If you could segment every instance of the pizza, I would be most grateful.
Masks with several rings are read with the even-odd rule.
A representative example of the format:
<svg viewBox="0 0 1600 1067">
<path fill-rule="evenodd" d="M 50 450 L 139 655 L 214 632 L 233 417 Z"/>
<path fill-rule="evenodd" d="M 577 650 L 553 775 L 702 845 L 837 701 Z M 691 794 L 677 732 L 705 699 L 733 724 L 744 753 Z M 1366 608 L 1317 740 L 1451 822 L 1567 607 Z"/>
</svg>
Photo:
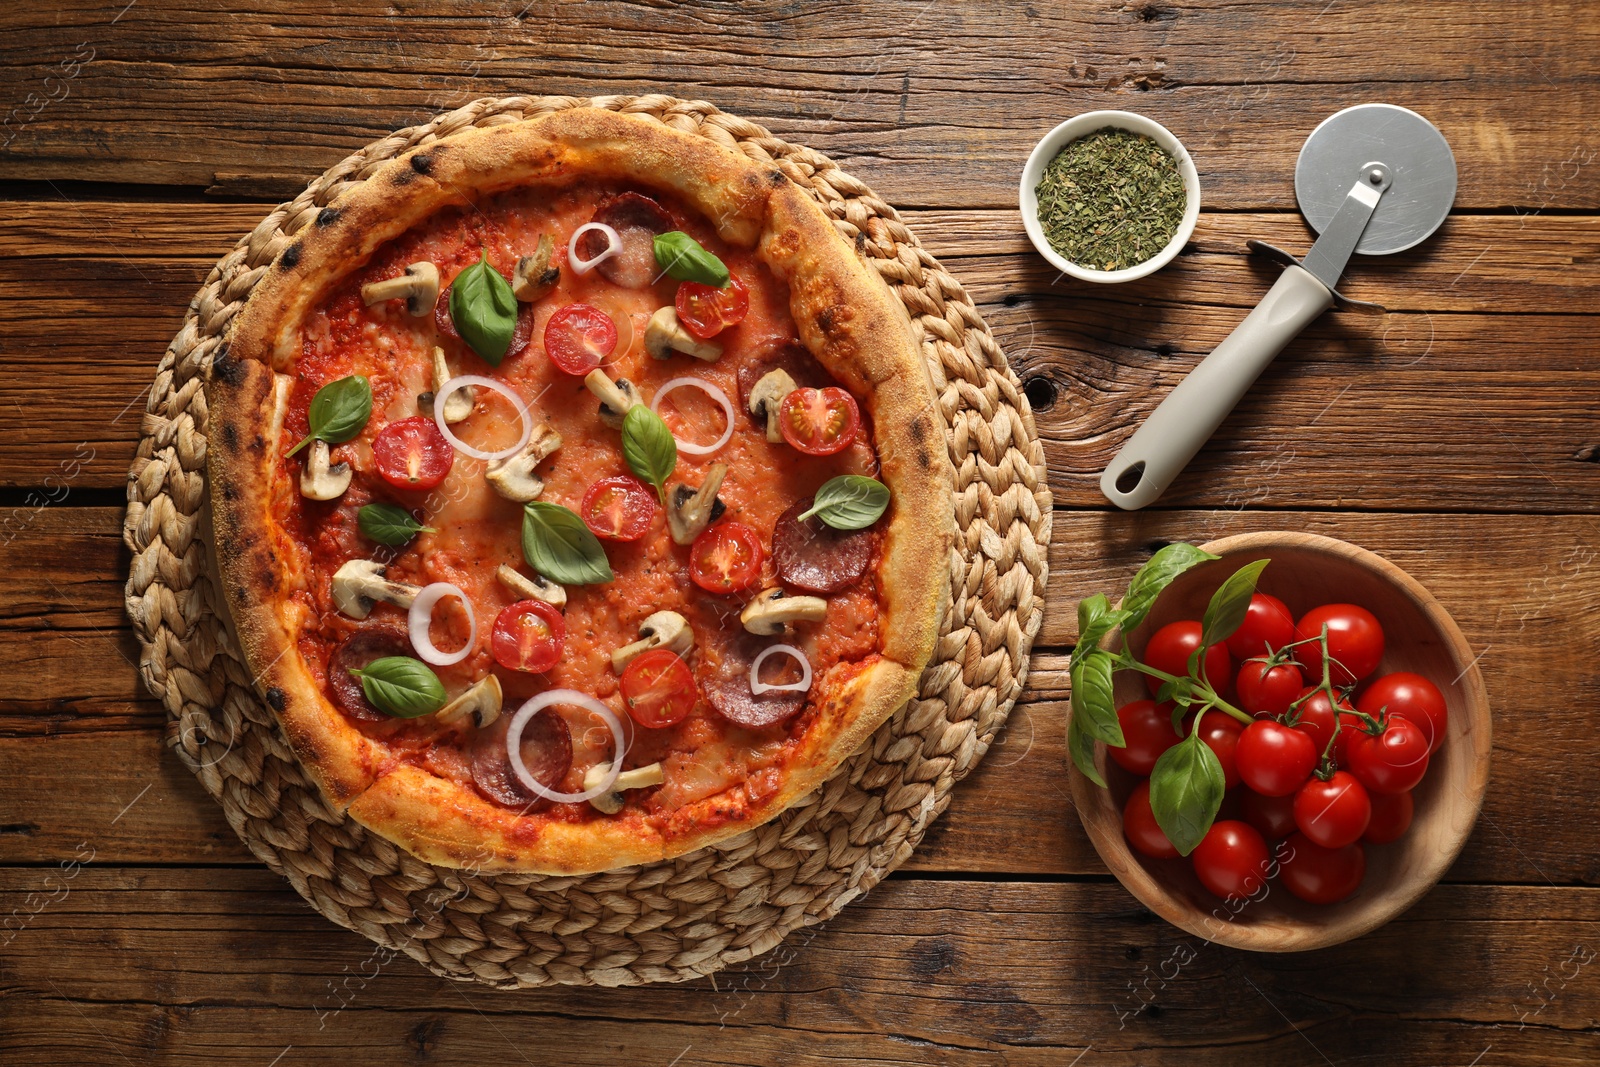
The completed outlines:
<svg viewBox="0 0 1600 1067">
<path fill-rule="evenodd" d="M 310 219 L 267 267 L 213 360 L 206 382 L 212 551 L 232 628 L 259 691 L 327 804 L 428 863 L 485 871 L 588 873 L 674 857 L 760 825 L 810 793 L 917 689 L 947 603 L 953 510 L 944 428 L 927 369 L 903 307 L 811 198 L 772 165 L 644 119 L 582 107 L 459 134 L 391 159 Z"/>
</svg>

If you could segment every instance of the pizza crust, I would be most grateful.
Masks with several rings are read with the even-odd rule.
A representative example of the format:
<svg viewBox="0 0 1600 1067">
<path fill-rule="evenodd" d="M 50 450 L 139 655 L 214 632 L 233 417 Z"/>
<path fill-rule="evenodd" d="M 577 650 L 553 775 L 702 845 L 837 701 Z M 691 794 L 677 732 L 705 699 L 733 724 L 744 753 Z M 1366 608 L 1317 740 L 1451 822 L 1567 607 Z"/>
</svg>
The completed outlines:
<svg viewBox="0 0 1600 1067">
<path fill-rule="evenodd" d="M 400 155 L 324 210 L 285 247 L 240 314 L 207 382 L 214 549 L 226 603 L 256 685 L 278 715 L 296 755 L 331 805 L 426 861 L 450 867 L 577 874 L 670 858 L 754 828 L 816 788 L 897 709 L 916 694 L 917 681 L 932 654 L 949 594 L 949 553 L 954 534 L 950 463 L 932 384 L 903 307 L 874 270 L 862 263 L 820 208 L 773 165 L 754 162 L 706 140 L 644 119 L 583 107 L 461 134 Z M 560 186 L 584 180 L 623 180 L 670 191 L 711 222 L 729 245 L 753 248 L 790 288 L 792 314 L 805 347 L 862 402 L 872 420 L 884 480 L 892 494 L 880 568 L 882 653 L 842 686 L 822 696 L 815 718 L 788 761 L 779 791 L 751 804 L 740 785 L 680 810 L 672 821 L 694 829 L 666 835 L 631 814 L 575 824 L 525 818 L 482 799 L 472 788 L 395 761 L 333 708 L 295 650 L 296 621 L 283 611 L 289 544 L 270 522 L 277 446 L 270 447 L 262 425 L 273 401 L 273 370 L 289 370 L 299 353 L 299 324 L 336 284 L 363 266 L 382 245 L 444 209 L 517 187 Z"/>
</svg>

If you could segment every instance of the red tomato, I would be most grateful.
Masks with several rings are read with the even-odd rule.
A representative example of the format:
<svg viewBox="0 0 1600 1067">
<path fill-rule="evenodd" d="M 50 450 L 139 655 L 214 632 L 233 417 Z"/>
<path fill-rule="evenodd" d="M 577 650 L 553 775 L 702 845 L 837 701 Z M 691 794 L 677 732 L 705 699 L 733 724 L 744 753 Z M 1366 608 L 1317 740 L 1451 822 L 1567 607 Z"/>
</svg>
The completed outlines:
<svg viewBox="0 0 1600 1067">
<path fill-rule="evenodd" d="M 1121 766 L 1133 773 L 1148 776 L 1160 755 L 1181 739 L 1173 728 L 1171 716 L 1175 706 L 1170 703 L 1157 704 L 1149 699 L 1129 703 L 1118 709 L 1117 713 L 1126 744 L 1123 748 L 1107 746 L 1108 755 Z"/>
<path fill-rule="evenodd" d="M 1313 842 L 1326 848 L 1337 849 L 1359 840 L 1368 827 L 1372 813 L 1372 804 L 1367 790 L 1348 772 L 1339 769 L 1328 779 L 1313 778 L 1305 783 L 1294 796 L 1294 818 L 1298 829 Z"/>
<path fill-rule="evenodd" d="M 388 425 L 373 439 L 372 454 L 377 471 L 386 482 L 400 489 L 421 490 L 433 489 L 442 482 L 453 466 L 454 449 L 441 432 L 433 419 L 420 415 L 399 420 Z"/>
<path fill-rule="evenodd" d="M 1181 854 L 1166 836 L 1155 819 L 1149 798 L 1150 785 L 1147 779 L 1136 784 L 1123 811 L 1124 833 L 1132 847 L 1141 854 L 1155 858 L 1176 858 Z"/>
<path fill-rule="evenodd" d="M 1191 855 L 1194 869 L 1202 884 L 1213 893 L 1223 898 L 1239 898 L 1251 896 L 1265 885 L 1270 859 L 1264 839 L 1256 829 L 1245 822 L 1234 820 L 1219 820 L 1213 824 Z"/>
<path fill-rule="evenodd" d="M 1239 784 L 1240 778 L 1236 760 L 1236 751 L 1243 727 L 1237 720 L 1222 712 L 1214 710 L 1206 713 L 1200 728 L 1200 739 L 1216 754 L 1224 772 L 1226 788 L 1230 789 Z M 1192 727 L 1192 718 L 1185 720 L 1184 729 L 1186 734 Z"/>
<path fill-rule="evenodd" d="M 1143 655 L 1143 663 L 1172 675 L 1181 677 L 1187 675 L 1189 658 L 1199 646 L 1202 633 L 1201 622 L 1187 620 L 1170 623 L 1156 631 L 1147 642 Z M 1226 646 L 1219 644 L 1210 647 L 1205 654 L 1202 674 L 1219 692 L 1227 685 L 1231 675 L 1231 660 Z M 1156 692 L 1162 684 L 1161 679 L 1146 674 L 1146 681 L 1152 692 Z"/>
<path fill-rule="evenodd" d="M 1266 840 L 1281 840 L 1296 829 L 1293 796 L 1267 797 L 1244 788 L 1240 792 L 1240 805 L 1241 817 L 1260 832 Z"/>
<path fill-rule="evenodd" d="M 1314 687 L 1307 687 L 1295 699 L 1303 700 L 1298 711 L 1299 718 L 1293 728 L 1306 733 L 1311 737 L 1319 757 L 1328 752 L 1328 743 L 1338 729 L 1340 736 L 1334 744 L 1333 755 L 1336 763 L 1343 764 L 1344 736 L 1350 725 L 1357 721 L 1353 717 L 1342 713 L 1355 710 L 1342 696 L 1338 705 L 1340 714 L 1336 717 L 1335 710 L 1326 693 Z"/>
<path fill-rule="evenodd" d="M 649 528 L 658 506 L 657 497 L 653 490 L 635 477 L 620 475 L 604 478 L 594 483 L 586 492 L 581 502 L 579 512 L 585 523 L 598 537 L 616 541 L 634 541 L 642 537 Z"/>
<path fill-rule="evenodd" d="M 1283 715 L 1304 690 L 1304 681 L 1298 665 L 1289 662 L 1270 667 L 1260 660 L 1249 660 L 1241 666 L 1236 679 L 1236 687 L 1240 707 L 1251 714 L 1278 716 Z"/>
<path fill-rule="evenodd" d="M 1267 594 L 1257 593 L 1252 596 L 1244 621 L 1236 631 L 1226 639 L 1226 644 L 1233 657 L 1237 660 L 1269 654 L 1285 647 L 1294 640 L 1295 626 L 1293 617 L 1286 605 L 1280 600 Z"/>
<path fill-rule="evenodd" d="M 730 593 L 744 590 L 760 580 L 764 551 L 759 535 L 750 527 L 734 521 L 724 521 L 711 526 L 701 533 L 692 545 L 690 553 L 690 576 L 701 588 L 714 593 Z"/>
<path fill-rule="evenodd" d="M 1372 843 L 1388 843 L 1401 838 L 1410 827 L 1414 812 L 1414 803 L 1412 793 L 1404 792 L 1396 794 L 1369 794 L 1371 806 L 1371 817 L 1363 839 Z"/>
<path fill-rule="evenodd" d="M 502 609 L 495 620 L 491 635 L 491 652 L 496 661 L 507 669 L 531 673 L 541 673 L 549 670 L 559 662 L 564 645 L 565 631 L 564 617 L 556 608 L 543 602 L 530 599 L 516 602 Z"/>
<path fill-rule="evenodd" d="M 1350 772 L 1371 791 L 1377 793 L 1399 793 L 1411 790 L 1426 773 L 1429 762 L 1428 741 L 1421 728 L 1408 719 L 1394 717 L 1380 735 L 1375 736 L 1363 730 L 1350 738 L 1347 745 L 1348 763 Z"/>
<path fill-rule="evenodd" d="M 682 282 L 676 291 L 675 306 L 679 321 L 690 334 L 702 340 L 711 338 L 744 320 L 749 310 L 748 291 L 736 276 L 730 276 L 730 284 L 722 289 L 691 281 Z"/>
<path fill-rule="evenodd" d="M 839 387 L 830 386 L 820 389 L 805 387 L 797 388 L 784 397 L 779 407 L 779 423 L 782 436 L 791 446 L 806 454 L 820 456 L 835 454 L 848 447 L 857 437 L 860 426 L 860 412 L 854 396 Z"/>
<path fill-rule="evenodd" d="M 1392 715 L 1409 719 L 1418 725 L 1429 742 L 1429 753 L 1436 752 L 1445 738 L 1447 719 L 1447 708 L 1444 696 L 1434 684 L 1422 676 L 1411 672 L 1397 672 L 1382 676 L 1371 683 L 1357 701 L 1357 709 L 1377 719 L 1384 708 Z"/>
<path fill-rule="evenodd" d="M 1300 832 L 1289 837 L 1281 848 L 1280 881 L 1296 897 L 1314 904 L 1332 904 L 1347 898 L 1358 889 L 1365 874 L 1366 864 L 1364 849 L 1358 844 L 1349 844 L 1337 849 L 1331 849 L 1315 844 Z"/>
<path fill-rule="evenodd" d="M 1252 790 L 1266 796 L 1282 796 L 1292 794 L 1305 783 L 1316 766 L 1318 754 L 1309 735 L 1270 719 L 1261 719 L 1244 728 L 1239 738 L 1235 756 L 1240 779 Z"/>
<path fill-rule="evenodd" d="M 597 368 L 612 354 L 618 339 L 617 327 L 610 316 L 596 307 L 574 302 L 558 309 L 547 321 L 544 334 L 545 349 L 552 363 L 560 370 L 568 374 L 582 376 Z"/>
<path fill-rule="evenodd" d="M 1295 637 L 1297 641 L 1307 640 L 1312 642 L 1297 646 L 1295 655 L 1306 668 L 1306 677 L 1314 683 L 1320 681 L 1323 669 L 1321 647 L 1315 640 L 1327 626 L 1329 651 L 1334 663 L 1330 664 L 1330 677 L 1335 685 L 1348 686 L 1366 677 L 1376 670 L 1382 658 L 1385 645 L 1384 633 L 1376 617 L 1366 609 L 1354 604 L 1332 604 L 1314 608 L 1297 622 Z"/>
<path fill-rule="evenodd" d="M 659 648 L 644 652 L 632 660 L 624 670 L 619 685 L 628 713 L 639 725 L 649 728 L 660 728 L 674 725 L 684 720 L 693 709 L 699 695 L 693 675 L 685 661 L 670 649 Z"/>
</svg>

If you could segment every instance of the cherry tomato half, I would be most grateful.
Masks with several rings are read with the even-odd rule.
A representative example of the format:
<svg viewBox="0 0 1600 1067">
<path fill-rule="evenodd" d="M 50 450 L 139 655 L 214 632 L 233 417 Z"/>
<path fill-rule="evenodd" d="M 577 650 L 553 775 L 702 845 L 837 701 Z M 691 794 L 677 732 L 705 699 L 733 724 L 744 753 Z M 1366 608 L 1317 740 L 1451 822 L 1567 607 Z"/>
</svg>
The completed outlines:
<svg viewBox="0 0 1600 1067">
<path fill-rule="evenodd" d="M 724 521 L 711 526 L 697 537 L 690 550 L 690 576 L 697 585 L 711 593 L 731 593 L 746 589 L 760 580 L 764 549 L 758 533 L 749 526 L 733 521 Z"/>
<path fill-rule="evenodd" d="M 1161 754 L 1181 739 L 1172 726 L 1173 703 L 1158 704 L 1149 700 L 1133 701 L 1116 710 L 1126 744 L 1121 748 L 1107 746 L 1107 753 L 1118 764 L 1133 773 L 1148 776 Z"/>
<path fill-rule="evenodd" d="M 781 401 L 779 409 L 779 425 L 783 437 L 793 448 L 810 455 L 823 456 L 838 453 L 855 441 L 860 429 L 860 413 L 855 398 L 842 388 L 831 386 L 820 389 L 805 387 L 794 389 Z"/>
<path fill-rule="evenodd" d="M 573 302 L 555 311 L 547 321 L 544 334 L 545 349 L 552 363 L 560 370 L 568 374 L 582 376 L 599 367 L 614 351 L 618 338 L 616 324 L 606 312 L 587 304 Z"/>
<path fill-rule="evenodd" d="M 1180 678 L 1187 675 L 1189 658 L 1200 645 L 1202 627 L 1199 621 L 1185 620 L 1167 624 L 1155 632 L 1147 642 L 1142 659 L 1145 664 Z M 1205 655 L 1202 673 L 1206 680 L 1220 692 L 1226 687 L 1231 677 L 1231 660 L 1226 645 L 1218 644 L 1210 647 Z M 1146 681 L 1153 694 L 1159 690 L 1162 680 L 1146 674 Z"/>
<path fill-rule="evenodd" d="M 1351 736 L 1347 744 L 1349 771 L 1373 793 L 1399 793 L 1409 791 L 1423 778 L 1429 765 L 1428 741 L 1421 728 L 1409 719 L 1392 717 L 1382 733 L 1375 736 L 1363 730 Z"/>
<path fill-rule="evenodd" d="M 1347 771 L 1337 770 L 1326 780 L 1313 778 L 1306 782 L 1294 796 L 1294 818 L 1298 829 L 1314 843 L 1330 849 L 1341 848 L 1360 839 L 1367 829 L 1372 815 L 1372 804 L 1366 788 Z"/>
<path fill-rule="evenodd" d="M 1313 683 L 1320 682 L 1323 668 L 1321 646 L 1316 640 L 1325 626 L 1328 633 L 1328 649 L 1334 663 L 1330 664 L 1330 678 L 1335 685 L 1349 686 L 1373 673 L 1381 662 L 1385 645 L 1384 633 L 1376 617 L 1367 609 L 1351 604 L 1329 604 L 1313 609 L 1301 618 L 1296 625 L 1295 640 L 1311 642 L 1296 647 L 1296 657 L 1306 667 L 1305 677 Z"/>
<path fill-rule="evenodd" d="M 749 293 L 736 276 L 730 276 L 729 286 L 718 288 L 691 281 L 682 282 L 676 291 L 675 306 L 679 321 L 690 334 L 702 340 L 709 339 L 744 320 L 749 310 Z"/>
<path fill-rule="evenodd" d="M 1123 812 L 1123 826 L 1125 835 L 1133 848 L 1142 854 L 1154 858 L 1176 858 L 1181 854 L 1166 836 L 1155 819 L 1149 798 L 1150 786 L 1146 780 L 1138 782 L 1131 794 Z"/>
<path fill-rule="evenodd" d="M 644 652 L 632 660 L 625 669 L 619 683 L 625 706 L 633 720 L 645 728 L 660 728 L 678 724 L 690 714 L 698 698 L 698 690 L 691 670 L 682 658 L 670 649 L 659 648 Z"/>
<path fill-rule="evenodd" d="M 1244 788 L 1240 793 L 1240 814 L 1242 819 L 1254 827 L 1269 841 L 1279 841 L 1296 830 L 1294 811 L 1294 800 L 1293 796 L 1267 797 Z"/>
<path fill-rule="evenodd" d="M 1259 660 L 1248 660 L 1241 666 L 1235 681 L 1240 708 L 1252 714 L 1278 716 L 1285 714 L 1290 706 L 1300 695 L 1305 687 L 1300 668 L 1291 662 L 1270 666 Z"/>
<path fill-rule="evenodd" d="M 1225 899 L 1249 897 L 1265 885 L 1270 862 L 1269 852 L 1261 834 L 1249 824 L 1238 820 L 1217 820 L 1191 854 L 1194 869 L 1201 882 L 1208 890 Z"/>
<path fill-rule="evenodd" d="M 1241 625 L 1225 642 L 1232 656 L 1237 660 L 1268 654 L 1284 647 L 1294 641 L 1295 625 L 1293 616 L 1282 601 L 1268 594 L 1256 593 L 1252 597 Z"/>
<path fill-rule="evenodd" d="M 1295 833 L 1287 839 L 1281 849 L 1280 882 L 1296 897 L 1314 904 L 1332 904 L 1347 898 L 1359 888 L 1365 873 L 1366 863 L 1364 850 L 1360 844 L 1350 844 L 1337 849 L 1325 848 L 1312 842 L 1302 833 Z"/>
<path fill-rule="evenodd" d="M 1418 725 L 1429 742 L 1429 754 L 1436 751 L 1446 738 L 1447 710 L 1444 696 L 1436 686 L 1423 676 L 1410 672 L 1396 672 L 1379 677 L 1362 693 L 1356 705 L 1359 710 L 1376 718 L 1384 708 L 1392 715 L 1409 719 Z"/>
<path fill-rule="evenodd" d="M 1298 711 L 1299 717 L 1294 728 L 1306 733 L 1311 737 L 1319 758 L 1328 751 L 1328 743 L 1339 730 L 1339 739 L 1335 741 L 1332 754 L 1336 763 L 1344 764 L 1344 746 L 1348 731 L 1358 723 L 1353 715 L 1343 714 L 1354 710 L 1347 700 L 1340 697 L 1338 716 L 1326 692 L 1314 687 L 1307 687 L 1295 699 L 1303 700 Z"/>
<path fill-rule="evenodd" d="M 539 673 L 550 670 L 559 661 L 564 647 L 565 625 L 563 616 L 556 608 L 544 602 L 530 599 L 516 602 L 502 609 L 496 618 L 491 633 L 491 652 L 495 660 L 507 669 L 530 673 Z"/>
<path fill-rule="evenodd" d="M 374 463 L 380 476 L 391 485 L 401 489 L 416 490 L 433 489 L 441 483 L 452 468 L 455 452 L 432 418 L 420 415 L 399 420 L 386 426 L 373 440 L 372 451 Z"/>
<path fill-rule="evenodd" d="M 1282 796 L 1292 794 L 1306 783 L 1316 765 L 1318 754 L 1309 735 L 1270 719 L 1260 719 L 1244 728 L 1238 740 L 1235 756 L 1240 778 L 1246 786 L 1265 796 Z"/>
<path fill-rule="evenodd" d="M 1410 828 L 1414 812 L 1413 793 L 1405 792 L 1397 794 L 1369 794 L 1371 806 L 1371 817 L 1363 837 L 1365 841 L 1382 844 L 1397 840 Z"/>
<path fill-rule="evenodd" d="M 585 523 L 596 536 L 613 541 L 636 541 L 647 532 L 658 508 L 657 496 L 651 488 L 632 476 L 620 475 L 601 479 L 588 488 L 581 501 L 579 512 Z"/>
</svg>

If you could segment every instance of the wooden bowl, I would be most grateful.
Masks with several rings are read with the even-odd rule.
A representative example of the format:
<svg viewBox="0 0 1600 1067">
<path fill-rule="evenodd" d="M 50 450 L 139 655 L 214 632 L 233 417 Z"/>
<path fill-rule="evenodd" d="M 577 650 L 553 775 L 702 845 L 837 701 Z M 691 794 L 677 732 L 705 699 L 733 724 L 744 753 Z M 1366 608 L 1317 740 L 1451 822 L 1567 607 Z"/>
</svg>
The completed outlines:
<svg viewBox="0 0 1600 1067">
<path fill-rule="evenodd" d="M 1370 609 L 1383 625 L 1387 644 L 1378 674 L 1404 669 L 1423 675 L 1440 687 L 1448 706 L 1447 739 L 1433 755 L 1425 779 L 1414 789 L 1415 817 L 1408 834 L 1388 845 L 1366 844 L 1367 868 L 1363 884 L 1349 899 L 1328 907 L 1301 902 L 1274 880 L 1256 900 L 1228 903 L 1202 888 L 1187 858 L 1157 860 L 1133 852 L 1122 833 L 1121 811 L 1138 778 L 1107 758 L 1104 745 L 1096 744 L 1096 765 L 1111 788 L 1100 789 L 1072 767 L 1071 789 L 1081 820 L 1101 858 L 1129 891 L 1151 910 L 1184 930 L 1222 945 L 1264 952 L 1302 951 L 1337 944 L 1371 931 L 1406 910 L 1434 886 L 1459 853 L 1474 824 L 1487 785 L 1490 753 L 1490 716 L 1487 696 L 1473 651 L 1451 618 L 1429 593 L 1401 569 L 1369 551 L 1332 538 L 1292 532 L 1267 532 L 1226 537 L 1201 547 L 1222 558 L 1190 569 L 1164 591 L 1146 620 L 1128 636 L 1136 656 L 1155 629 L 1178 619 L 1199 619 L 1213 591 L 1232 573 L 1254 560 L 1270 559 L 1257 588 L 1284 601 L 1296 617 L 1323 603 L 1352 602 Z M 1149 696 L 1142 675 L 1120 671 L 1115 680 L 1116 706 Z"/>
</svg>

